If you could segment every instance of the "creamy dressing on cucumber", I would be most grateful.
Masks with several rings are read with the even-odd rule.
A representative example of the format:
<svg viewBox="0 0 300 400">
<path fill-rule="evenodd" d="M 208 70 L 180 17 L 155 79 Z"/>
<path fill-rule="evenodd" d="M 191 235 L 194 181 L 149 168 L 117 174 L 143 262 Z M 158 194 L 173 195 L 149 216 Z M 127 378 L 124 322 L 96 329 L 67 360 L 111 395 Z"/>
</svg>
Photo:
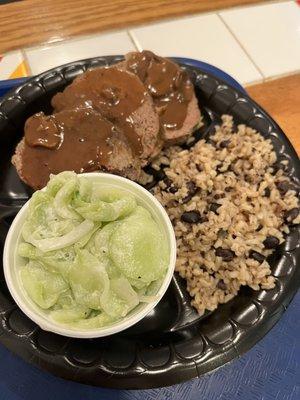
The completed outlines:
<svg viewBox="0 0 300 400">
<path fill-rule="evenodd" d="M 30 201 L 28 214 L 22 230 L 22 239 L 17 252 L 24 259 L 20 272 L 21 280 L 28 296 L 56 322 L 80 329 L 92 329 L 108 325 L 124 317 L 140 303 L 153 301 L 167 270 L 169 260 L 167 241 L 149 212 L 137 203 L 135 198 L 125 192 L 103 187 L 72 172 L 63 172 L 51 178 L 45 190 L 35 192 Z"/>
</svg>

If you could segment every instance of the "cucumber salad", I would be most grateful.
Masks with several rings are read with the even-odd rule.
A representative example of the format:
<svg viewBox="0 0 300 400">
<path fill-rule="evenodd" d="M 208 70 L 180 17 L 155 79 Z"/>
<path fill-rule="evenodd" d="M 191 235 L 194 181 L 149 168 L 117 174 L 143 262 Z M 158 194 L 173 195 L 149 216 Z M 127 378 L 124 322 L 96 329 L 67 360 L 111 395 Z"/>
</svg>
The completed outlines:
<svg viewBox="0 0 300 400">
<path fill-rule="evenodd" d="M 98 183 L 71 172 L 63 172 L 52 177 L 44 190 L 35 192 L 30 200 L 28 214 L 21 232 L 21 241 L 18 247 L 18 252 L 23 261 L 20 270 L 21 281 L 28 296 L 56 322 L 80 329 L 91 329 L 105 326 L 123 318 L 140 303 L 153 301 L 167 271 L 169 257 L 167 240 L 149 212 L 137 202 L 134 196 L 124 191 L 102 186 Z"/>
</svg>

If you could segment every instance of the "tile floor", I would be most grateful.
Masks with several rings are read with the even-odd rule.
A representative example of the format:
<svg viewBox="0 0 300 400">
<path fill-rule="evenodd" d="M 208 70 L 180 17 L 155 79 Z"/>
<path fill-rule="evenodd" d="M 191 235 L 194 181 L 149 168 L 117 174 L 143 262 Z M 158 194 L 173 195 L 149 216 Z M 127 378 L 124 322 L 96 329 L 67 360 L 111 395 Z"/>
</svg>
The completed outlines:
<svg viewBox="0 0 300 400">
<path fill-rule="evenodd" d="M 244 85 L 300 71 L 300 5 L 298 1 L 269 1 L 261 5 L 235 8 L 214 13 L 196 15 L 133 28 L 126 30 L 84 37 L 63 42 L 58 44 L 25 49 L 5 55 L 0 62 L 0 80 L 18 76 L 34 75 L 56 66 L 72 61 L 100 55 L 117 54 L 122 54 L 135 49 L 151 49 L 165 56 L 181 56 L 198 59 L 213 64 L 229 73 Z M 25 68 L 24 57 L 27 62 L 29 69 Z"/>
</svg>

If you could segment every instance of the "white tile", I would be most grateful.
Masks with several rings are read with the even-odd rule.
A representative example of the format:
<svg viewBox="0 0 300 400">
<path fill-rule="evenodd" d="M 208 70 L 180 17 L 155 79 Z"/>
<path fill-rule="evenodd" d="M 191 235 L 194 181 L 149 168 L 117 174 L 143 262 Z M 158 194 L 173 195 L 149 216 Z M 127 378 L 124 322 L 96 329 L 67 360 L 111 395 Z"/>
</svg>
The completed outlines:
<svg viewBox="0 0 300 400">
<path fill-rule="evenodd" d="M 123 54 L 127 52 L 135 49 L 126 31 L 121 31 L 84 38 L 67 41 L 58 44 L 26 49 L 27 58 L 33 74 L 38 74 L 51 68 L 57 66 L 70 62 L 87 58 L 105 55 Z"/>
<path fill-rule="evenodd" d="M 234 10 L 225 11 L 219 14 L 262 72 L 265 77 L 269 77 L 284 74 L 300 70 L 300 6 L 294 1 L 283 2 L 242 8 Z"/>
<path fill-rule="evenodd" d="M 24 77 L 28 75 L 28 70 L 25 63 L 23 55 L 21 51 L 16 51 L 9 53 L 0 56 L 0 80 L 4 80 L 8 79 Z"/>
<path fill-rule="evenodd" d="M 262 77 L 256 68 L 221 20 L 216 14 L 205 14 L 202 15 L 179 19 L 174 21 L 160 23 L 142 27 L 131 30 L 132 37 L 136 39 L 136 43 L 140 48 L 152 50 L 163 56 L 180 56 L 192 58 L 210 63 L 224 70 L 242 83 L 247 83 L 261 80 Z"/>
</svg>

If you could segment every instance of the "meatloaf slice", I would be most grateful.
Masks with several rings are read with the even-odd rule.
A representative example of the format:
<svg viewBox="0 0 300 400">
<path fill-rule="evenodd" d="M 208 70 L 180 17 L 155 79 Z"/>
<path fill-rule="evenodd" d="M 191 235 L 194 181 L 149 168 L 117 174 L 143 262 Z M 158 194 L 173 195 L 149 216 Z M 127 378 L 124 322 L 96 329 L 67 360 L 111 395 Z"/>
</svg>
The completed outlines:
<svg viewBox="0 0 300 400">
<path fill-rule="evenodd" d="M 142 165 L 145 165 L 159 145 L 159 118 L 155 109 L 152 98 L 147 92 L 143 84 L 137 76 L 127 71 L 114 67 L 108 68 L 98 68 L 86 72 L 78 77 L 62 92 L 55 95 L 52 100 L 52 105 L 55 112 L 77 108 L 91 108 L 97 111 L 107 119 L 111 121 L 118 129 L 128 136 L 129 141 L 135 142 L 133 148 L 137 144 L 141 147 L 138 156 Z"/>
<path fill-rule="evenodd" d="M 141 52 L 134 52 L 128 53 L 125 57 L 125 61 L 117 64 L 119 69 L 125 69 L 136 74 L 141 79 L 154 101 L 155 106 L 160 118 L 162 137 L 166 145 L 182 143 L 192 134 L 201 121 L 201 115 L 193 86 L 187 74 L 176 64 L 170 60 L 156 55 L 148 50 Z M 178 117 L 181 113 L 181 118 Z"/>
<path fill-rule="evenodd" d="M 131 148 L 123 134 L 115 128 L 113 124 L 92 109 L 78 109 L 76 110 L 65 110 L 50 116 L 46 116 L 41 112 L 27 119 L 25 126 L 25 136 L 18 145 L 12 160 L 21 179 L 33 189 L 40 189 L 47 184 L 50 174 L 55 174 L 67 170 L 72 170 L 78 173 L 102 170 L 122 175 L 134 180 L 138 180 L 141 170 L 140 162 L 133 156 Z"/>
</svg>

